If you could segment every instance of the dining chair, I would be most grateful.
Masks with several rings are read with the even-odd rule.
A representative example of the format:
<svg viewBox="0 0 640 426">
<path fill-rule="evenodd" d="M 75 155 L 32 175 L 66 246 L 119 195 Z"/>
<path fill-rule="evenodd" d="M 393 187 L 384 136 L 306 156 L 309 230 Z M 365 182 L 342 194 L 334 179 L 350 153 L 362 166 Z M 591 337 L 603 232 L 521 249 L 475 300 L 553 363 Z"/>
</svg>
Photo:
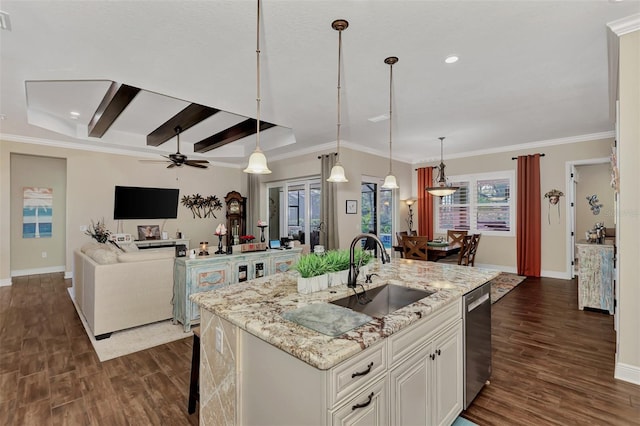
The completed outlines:
<svg viewBox="0 0 640 426">
<path fill-rule="evenodd" d="M 473 267 L 475 263 L 475 258 L 481 235 L 482 234 L 473 234 L 472 236 L 470 245 L 468 250 L 467 259 L 467 265 L 471 266 Z"/>
<path fill-rule="evenodd" d="M 424 260 L 426 262 L 428 254 L 428 237 L 420 236 L 412 236 L 406 235 L 402 237 L 403 254 L 405 259 Z"/>
<path fill-rule="evenodd" d="M 457 254 L 445 257 L 438 262 L 443 263 L 456 264 L 464 266 L 468 266 L 469 262 L 468 255 L 472 240 L 472 235 L 466 235 L 462 237 L 460 245 L 460 250 Z"/>
<path fill-rule="evenodd" d="M 462 241 L 464 237 L 468 234 L 468 231 L 464 230 L 447 230 L 447 239 L 450 244 L 458 244 L 462 245 Z"/>
</svg>

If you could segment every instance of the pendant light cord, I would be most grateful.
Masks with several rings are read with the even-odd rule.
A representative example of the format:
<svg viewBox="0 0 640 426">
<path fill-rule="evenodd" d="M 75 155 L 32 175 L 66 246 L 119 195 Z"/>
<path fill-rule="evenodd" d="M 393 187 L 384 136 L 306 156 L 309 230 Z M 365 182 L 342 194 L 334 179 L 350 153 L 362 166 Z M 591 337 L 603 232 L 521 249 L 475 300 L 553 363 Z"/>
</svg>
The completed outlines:
<svg viewBox="0 0 640 426">
<path fill-rule="evenodd" d="M 257 0 L 257 31 L 256 35 L 257 45 L 256 49 L 257 79 L 257 95 L 256 99 L 257 103 L 256 132 L 256 150 L 259 150 L 260 142 L 260 115 L 261 111 L 260 84 L 261 80 L 260 75 L 260 13 L 260 0 Z"/>
<path fill-rule="evenodd" d="M 389 175 L 392 175 L 392 117 L 392 91 L 393 69 L 393 64 L 390 64 L 390 72 L 389 95 Z"/>
<path fill-rule="evenodd" d="M 340 164 L 340 139 L 341 117 L 341 67 L 342 45 L 342 29 L 338 30 L 339 36 L 338 60 L 337 87 L 337 155 L 336 162 Z"/>
</svg>

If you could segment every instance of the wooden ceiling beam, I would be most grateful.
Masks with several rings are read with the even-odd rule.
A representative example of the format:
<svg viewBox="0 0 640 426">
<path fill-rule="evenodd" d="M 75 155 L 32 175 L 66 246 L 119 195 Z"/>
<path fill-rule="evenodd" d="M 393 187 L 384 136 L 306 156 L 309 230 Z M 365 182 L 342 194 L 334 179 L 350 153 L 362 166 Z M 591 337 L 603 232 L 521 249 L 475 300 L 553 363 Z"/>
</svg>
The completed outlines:
<svg viewBox="0 0 640 426">
<path fill-rule="evenodd" d="M 88 125 L 88 136 L 95 137 L 101 138 L 120 115 L 135 97 L 141 89 L 129 85 L 112 82 L 108 90 L 93 116 Z"/>
<path fill-rule="evenodd" d="M 182 132 L 210 117 L 221 110 L 214 108 L 192 103 L 161 125 L 147 136 L 147 146 L 158 146 L 176 136 L 175 128 L 180 127 Z"/>
<path fill-rule="evenodd" d="M 207 152 L 256 133 L 257 132 L 256 119 L 250 118 L 205 139 L 194 144 L 194 152 L 199 153 Z M 276 125 L 262 120 L 260 124 L 260 131 L 268 129 Z"/>
</svg>

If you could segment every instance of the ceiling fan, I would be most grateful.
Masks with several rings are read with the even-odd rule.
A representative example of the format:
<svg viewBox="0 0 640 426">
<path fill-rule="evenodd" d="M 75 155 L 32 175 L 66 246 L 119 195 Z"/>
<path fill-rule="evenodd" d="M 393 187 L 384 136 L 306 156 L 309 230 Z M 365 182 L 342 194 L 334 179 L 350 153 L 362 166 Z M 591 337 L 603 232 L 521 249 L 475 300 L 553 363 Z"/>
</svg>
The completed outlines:
<svg viewBox="0 0 640 426">
<path fill-rule="evenodd" d="M 176 153 L 167 155 L 163 155 L 163 157 L 168 159 L 170 164 L 166 168 L 180 167 L 183 165 L 199 168 L 209 168 L 206 164 L 210 163 L 206 160 L 189 160 L 186 155 L 182 154 L 180 151 L 180 134 L 182 130 L 180 126 L 174 128 L 177 138 L 177 149 Z M 143 161 L 153 162 L 157 162 L 160 160 L 140 160 Z"/>
</svg>

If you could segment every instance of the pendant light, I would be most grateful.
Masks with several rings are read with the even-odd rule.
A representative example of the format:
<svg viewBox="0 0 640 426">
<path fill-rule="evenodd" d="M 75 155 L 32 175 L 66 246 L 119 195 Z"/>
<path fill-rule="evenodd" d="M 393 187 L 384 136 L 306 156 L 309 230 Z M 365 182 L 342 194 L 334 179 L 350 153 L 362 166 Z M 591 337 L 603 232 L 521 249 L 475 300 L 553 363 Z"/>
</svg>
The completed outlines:
<svg viewBox="0 0 640 426">
<path fill-rule="evenodd" d="M 460 187 L 456 187 L 447 185 L 445 173 L 445 165 L 443 162 L 443 141 L 446 137 L 439 137 L 441 145 L 441 161 L 438 167 L 437 185 L 435 186 L 424 188 L 428 193 L 434 196 L 447 196 L 452 194 L 456 192 Z"/>
<path fill-rule="evenodd" d="M 389 96 L 389 172 L 384 181 L 381 188 L 388 189 L 398 189 L 396 177 L 392 173 L 392 92 L 393 70 L 393 65 L 398 62 L 398 57 L 387 57 L 384 62 L 390 66 L 390 73 Z"/>
<path fill-rule="evenodd" d="M 346 178 L 344 169 L 340 161 L 340 137 L 341 115 L 341 104 L 340 100 L 341 88 L 341 80 L 340 78 L 341 74 L 342 38 L 342 31 L 346 29 L 349 25 L 347 21 L 342 19 L 339 19 L 332 22 L 332 28 L 338 31 L 339 35 L 338 64 L 337 104 L 337 160 L 331 171 L 330 176 L 326 181 L 337 183 L 348 182 L 348 179 Z"/>
<path fill-rule="evenodd" d="M 266 157 L 260 148 L 260 104 L 261 100 L 260 95 L 260 19 L 260 0 L 257 0 L 257 45 L 256 49 L 257 77 L 257 95 L 256 100 L 257 104 L 256 129 L 256 147 L 254 151 L 250 156 L 247 168 L 243 170 L 243 172 L 253 174 L 268 174 L 273 173 L 268 169 Z"/>
</svg>

